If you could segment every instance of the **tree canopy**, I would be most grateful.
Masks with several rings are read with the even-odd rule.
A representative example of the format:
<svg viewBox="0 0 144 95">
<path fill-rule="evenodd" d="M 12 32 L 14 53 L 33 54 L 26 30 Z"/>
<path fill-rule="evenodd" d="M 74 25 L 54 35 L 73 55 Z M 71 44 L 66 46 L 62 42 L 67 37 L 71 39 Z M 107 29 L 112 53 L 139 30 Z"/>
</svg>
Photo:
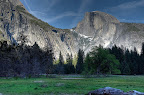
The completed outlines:
<svg viewBox="0 0 144 95">
<path fill-rule="evenodd" d="M 110 54 L 108 50 L 103 48 L 104 47 L 94 47 L 90 53 L 86 56 L 85 65 L 86 66 L 88 66 L 84 68 L 87 69 L 88 69 L 92 72 L 90 73 L 96 74 L 94 73 L 99 74 L 120 74 L 120 72 L 119 68 L 120 64 L 119 62 L 113 54 Z"/>
</svg>

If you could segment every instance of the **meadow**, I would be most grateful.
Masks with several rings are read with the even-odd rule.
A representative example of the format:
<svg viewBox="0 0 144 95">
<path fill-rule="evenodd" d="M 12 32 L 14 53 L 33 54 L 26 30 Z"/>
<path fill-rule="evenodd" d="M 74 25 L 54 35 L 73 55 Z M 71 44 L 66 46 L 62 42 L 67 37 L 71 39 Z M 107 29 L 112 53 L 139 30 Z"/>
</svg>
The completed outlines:
<svg viewBox="0 0 144 95">
<path fill-rule="evenodd" d="M 81 75 L 52 75 L 54 76 L 49 76 L 49 78 L 44 77 L 38 78 L 23 79 L 19 78 L 10 78 L 8 79 L 4 78 L 0 78 L 0 93 L 2 93 L 4 95 L 67 95 L 83 95 L 89 92 L 90 91 L 100 88 L 107 87 L 111 87 L 115 88 L 120 89 L 126 92 L 126 91 L 135 90 L 142 92 L 144 92 L 144 76 L 122 76 L 118 75 L 114 76 L 109 76 L 105 77 L 103 76 L 99 77 L 85 78 Z"/>
</svg>

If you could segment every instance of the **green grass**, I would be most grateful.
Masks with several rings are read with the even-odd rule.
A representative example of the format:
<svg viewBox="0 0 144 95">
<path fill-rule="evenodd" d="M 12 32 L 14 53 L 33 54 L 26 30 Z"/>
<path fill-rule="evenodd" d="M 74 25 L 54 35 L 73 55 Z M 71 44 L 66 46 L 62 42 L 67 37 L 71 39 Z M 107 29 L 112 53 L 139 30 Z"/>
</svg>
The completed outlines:
<svg viewBox="0 0 144 95">
<path fill-rule="evenodd" d="M 28 95 L 26 94 L 35 95 L 52 94 L 52 93 L 57 95 L 58 94 L 62 93 L 65 94 L 85 94 L 92 90 L 98 89 L 99 88 L 108 87 L 112 87 L 120 89 L 126 91 L 132 90 L 136 90 L 139 91 L 144 92 L 144 84 L 143 79 L 144 81 L 144 76 L 118 76 L 104 77 L 94 78 L 90 78 L 75 80 L 64 80 L 60 78 L 65 77 L 67 77 L 66 76 L 59 76 L 56 78 L 40 78 L 22 79 L 17 79 L 19 80 L 11 79 L 0 79 L 0 93 L 14 95 Z M 41 83 L 36 83 L 33 81 L 44 81 Z M 72 76 L 67 76 L 68 77 L 72 77 Z M 74 77 L 78 77 L 77 76 L 73 76 Z M 82 76 L 78 76 L 79 77 L 81 77 Z"/>
</svg>

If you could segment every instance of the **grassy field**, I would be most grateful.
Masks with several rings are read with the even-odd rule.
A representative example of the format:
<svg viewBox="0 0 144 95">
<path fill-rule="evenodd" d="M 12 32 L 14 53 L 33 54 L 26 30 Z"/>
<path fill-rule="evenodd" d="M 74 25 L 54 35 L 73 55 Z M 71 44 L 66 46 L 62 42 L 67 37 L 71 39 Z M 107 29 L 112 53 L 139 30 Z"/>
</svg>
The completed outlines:
<svg viewBox="0 0 144 95">
<path fill-rule="evenodd" d="M 22 79 L 8 79 L 0 78 L 0 93 L 4 94 L 5 95 L 49 95 L 49 94 L 53 95 L 57 95 L 61 94 L 66 95 L 64 94 L 77 95 L 82 95 L 87 93 L 92 90 L 105 87 L 112 87 L 120 89 L 125 91 L 134 90 L 144 92 L 144 76 L 118 76 L 100 77 L 93 78 L 75 79 L 67 79 L 68 78 L 80 78 L 83 76 L 75 76 L 69 75 L 71 76 L 58 76 L 55 78 L 44 78 L 46 77 L 40 78 Z M 62 78 L 67 78 L 65 79 Z"/>
</svg>

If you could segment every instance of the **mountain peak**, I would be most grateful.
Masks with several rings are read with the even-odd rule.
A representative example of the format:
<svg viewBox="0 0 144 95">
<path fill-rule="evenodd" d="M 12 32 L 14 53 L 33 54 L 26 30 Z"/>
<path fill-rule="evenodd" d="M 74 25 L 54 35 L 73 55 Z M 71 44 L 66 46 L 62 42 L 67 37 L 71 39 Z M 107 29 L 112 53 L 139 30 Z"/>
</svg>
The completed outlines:
<svg viewBox="0 0 144 95">
<path fill-rule="evenodd" d="M 118 23 L 120 23 L 115 17 L 111 15 L 104 12 L 98 11 L 93 11 L 91 12 L 87 12 L 86 15 L 87 16 L 98 18 L 100 18 L 105 22 Z"/>
<path fill-rule="evenodd" d="M 116 23 L 120 23 L 115 17 L 106 13 L 98 11 L 93 11 L 91 12 L 86 12 L 84 19 L 80 22 L 78 24 L 76 30 L 77 31 L 82 34 L 84 35 L 93 37 L 95 33 L 96 30 L 99 30 L 103 28 L 103 26 L 112 24 Z"/>
</svg>

